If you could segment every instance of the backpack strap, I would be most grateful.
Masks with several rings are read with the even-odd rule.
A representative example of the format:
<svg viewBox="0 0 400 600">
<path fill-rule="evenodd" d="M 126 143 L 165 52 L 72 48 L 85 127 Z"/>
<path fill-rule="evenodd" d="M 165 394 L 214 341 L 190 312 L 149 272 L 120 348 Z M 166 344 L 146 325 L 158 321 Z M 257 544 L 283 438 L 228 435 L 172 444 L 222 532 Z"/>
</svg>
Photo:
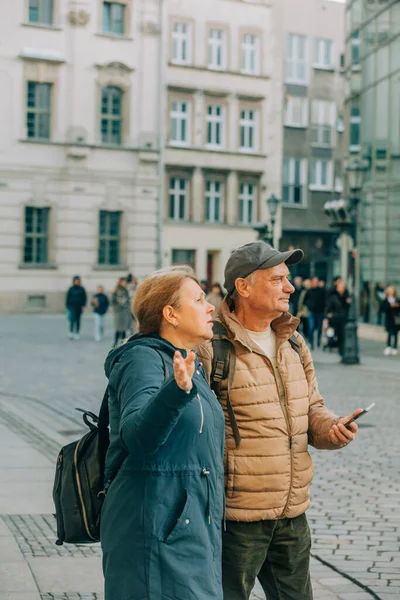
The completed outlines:
<svg viewBox="0 0 400 600">
<path fill-rule="evenodd" d="M 303 355 L 302 355 L 300 342 L 295 334 L 293 334 L 289 340 L 288 340 L 291 345 L 293 350 L 297 353 L 300 359 L 303 368 L 304 370 L 304 362 Z"/>
<path fill-rule="evenodd" d="M 213 321 L 213 331 L 214 333 L 212 341 L 213 353 L 212 368 L 210 378 L 210 382 L 211 388 L 219 399 L 221 392 L 221 382 L 227 379 L 227 410 L 235 441 L 236 447 L 240 444 L 241 438 L 236 418 L 230 397 L 230 390 L 234 379 L 236 363 L 236 353 L 233 343 L 230 341 L 226 327 L 219 321 Z"/>
</svg>

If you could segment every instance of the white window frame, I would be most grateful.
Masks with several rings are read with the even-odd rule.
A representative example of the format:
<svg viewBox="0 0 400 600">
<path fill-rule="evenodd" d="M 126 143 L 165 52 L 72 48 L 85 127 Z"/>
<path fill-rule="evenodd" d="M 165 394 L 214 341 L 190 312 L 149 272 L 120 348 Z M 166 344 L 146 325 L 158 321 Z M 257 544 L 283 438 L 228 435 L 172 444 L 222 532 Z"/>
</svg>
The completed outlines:
<svg viewBox="0 0 400 600">
<path fill-rule="evenodd" d="M 219 104 L 207 104 L 206 125 L 206 147 L 210 149 L 216 149 L 220 150 L 224 148 L 225 144 L 225 107 Z M 218 127 L 219 129 L 219 133 L 220 143 L 217 142 L 217 137 Z M 211 129 L 211 142 L 209 139 L 209 129 Z M 220 109 L 220 115 L 216 114 L 218 109 Z M 209 109 L 212 109 L 212 114 L 209 113 Z"/>
<path fill-rule="evenodd" d="M 226 69 L 226 34 L 224 30 L 220 28 L 212 27 L 208 31 L 208 69 L 221 71 Z"/>
<path fill-rule="evenodd" d="M 256 184 L 252 182 L 246 181 L 239 181 L 239 195 L 238 218 L 238 224 L 247 226 L 252 225 L 255 221 L 256 211 L 257 189 Z M 243 202 L 243 216 L 242 221 L 240 217 L 241 205 Z M 251 211 L 248 209 L 251 205 Z M 251 213 L 251 219 L 250 216 L 250 211 Z"/>
<path fill-rule="evenodd" d="M 286 41 L 286 59 L 285 82 L 288 83 L 303 85 L 307 85 L 309 73 L 308 72 L 308 37 L 302 35 L 289 33 L 287 36 Z M 303 58 L 298 58 L 300 43 L 303 44 L 304 56 Z M 304 75 L 299 76 L 300 69 L 304 70 Z M 292 41 L 291 47 L 292 53 L 289 52 L 290 41 Z"/>
<path fill-rule="evenodd" d="M 181 176 L 169 175 L 168 208 L 168 216 L 171 221 L 178 222 L 187 222 L 189 219 L 189 182 L 187 178 Z M 180 200 L 182 195 L 184 195 L 184 214 L 183 218 L 179 218 Z M 171 196 L 173 196 L 173 205 L 172 216 L 171 214 Z M 184 190 L 180 186 L 181 182 L 184 182 Z M 172 187 L 172 180 L 174 180 L 174 187 Z"/>
<path fill-rule="evenodd" d="M 224 185 L 222 181 L 218 179 L 207 178 L 205 182 L 205 221 L 208 223 L 224 223 Z M 218 218 L 215 218 L 215 214 L 216 202 L 218 202 Z M 209 215 L 207 218 L 207 204 L 209 204 L 209 209 L 208 211 Z M 219 186 L 219 190 L 217 191 L 217 186 Z"/>
<path fill-rule="evenodd" d="M 285 101 L 284 122 L 284 126 L 287 127 L 304 128 L 308 127 L 308 100 L 306 97 L 287 95 Z M 296 121 L 296 116 L 299 112 L 301 116 L 301 121 Z"/>
<path fill-rule="evenodd" d="M 332 160 L 315 158 L 311 158 L 311 167 L 309 187 L 310 191 L 332 191 L 333 183 L 333 172 L 334 166 Z M 326 174 L 326 182 L 323 182 L 322 177 L 324 170 Z M 315 182 L 313 179 L 314 165 L 315 167 Z"/>
<path fill-rule="evenodd" d="M 174 21 L 172 27 L 172 63 L 178 65 L 190 65 L 192 61 L 192 31 L 191 24 L 183 21 Z"/>
<path fill-rule="evenodd" d="M 289 200 L 287 201 L 283 200 L 284 205 L 293 208 L 307 208 L 307 160 L 305 159 L 294 157 L 284 157 L 284 163 L 286 160 L 288 164 L 289 180 L 287 184 L 283 179 L 283 187 L 288 186 L 289 188 Z M 295 192 L 295 188 L 300 186 L 301 190 L 301 203 L 294 203 Z M 296 163 L 300 163 L 300 182 L 298 185 L 295 181 L 295 177 Z M 282 191 L 282 199 L 284 195 Z"/>
<path fill-rule="evenodd" d="M 241 61 L 241 73 L 251 75 L 260 75 L 260 39 L 259 35 L 251 33 L 244 33 L 242 36 Z"/>
<path fill-rule="evenodd" d="M 360 144 L 354 145 L 351 144 L 351 129 L 352 125 L 357 125 L 359 129 L 359 137 L 360 139 L 361 118 L 360 107 L 359 103 L 353 102 L 355 103 L 350 104 L 349 119 L 349 150 L 351 153 L 355 153 L 360 151 L 361 146 Z M 353 104 L 358 104 L 359 108 L 359 114 L 358 116 L 352 115 L 352 108 Z"/>
<path fill-rule="evenodd" d="M 245 153 L 256 153 L 258 150 L 258 136 L 259 110 L 255 108 L 240 108 L 240 128 L 239 151 Z M 244 133 L 244 145 L 242 145 L 242 133 Z M 253 118 L 249 118 L 252 113 Z M 252 137 L 253 144 L 250 143 Z"/>
<path fill-rule="evenodd" d="M 319 69 L 326 70 L 330 70 L 334 69 L 334 41 L 326 38 L 315 38 L 314 43 L 314 58 L 313 67 Z M 329 47 L 329 62 L 325 63 L 326 49 L 327 44 Z"/>
<path fill-rule="evenodd" d="M 312 105 L 311 123 L 312 125 L 311 138 L 313 146 L 334 148 L 336 139 L 337 110 L 335 102 L 319 100 L 313 100 Z M 325 137 L 328 131 L 330 140 L 326 142 Z M 316 139 L 313 138 L 316 133 Z"/>
<path fill-rule="evenodd" d="M 191 102 L 184 100 L 174 100 L 171 102 L 170 121 L 170 145 L 182 147 L 186 147 L 190 145 L 191 141 Z M 185 126 L 186 137 L 184 140 L 182 134 L 184 122 Z M 176 138 L 173 137 L 174 129 L 176 133 Z M 184 106 L 187 110 L 182 110 Z"/>
</svg>

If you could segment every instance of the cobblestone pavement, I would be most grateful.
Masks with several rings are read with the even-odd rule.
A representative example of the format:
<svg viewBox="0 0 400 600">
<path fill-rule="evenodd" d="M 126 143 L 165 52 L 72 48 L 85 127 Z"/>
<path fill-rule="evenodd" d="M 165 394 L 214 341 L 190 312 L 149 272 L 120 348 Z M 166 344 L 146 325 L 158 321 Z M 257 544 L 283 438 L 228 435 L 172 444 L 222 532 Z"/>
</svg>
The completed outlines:
<svg viewBox="0 0 400 600">
<path fill-rule="evenodd" d="M 336 354 L 315 352 L 315 361 L 320 388 L 328 406 L 339 414 L 347 414 L 374 401 L 378 404 L 360 423 L 360 431 L 357 441 L 344 450 L 332 452 L 312 451 L 316 475 L 311 489 L 312 503 L 308 516 L 313 532 L 313 551 L 312 573 L 316 599 L 366 600 L 372 597 L 384 600 L 400 598 L 400 485 L 399 464 L 400 442 L 399 430 L 400 422 L 399 392 L 400 380 L 400 357 L 383 358 L 382 345 L 375 342 L 362 342 L 362 364 L 358 366 L 341 366 Z M 82 407 L 97 411 L 106 383 L 103 371 L 104 358 L 111 345 L 111 322 L 104 342 L 94 343 L 92 336 L 93 322 L 89 316 L 84 316 L 81 341 L 67 340 L 67 324 L 60 316 L 0 316 L 0 423 L 22 438 L 42 455 L 53 462 L 60 446 L 80 436 L 85 430 L 80 416 L 74 407 Z M 54 521 L 50 514 L 12 514 L 1 515 L 6 526 L 16 539 L 20 551 L 30 563 L 48 558 L 53 561 L 79 559 L 100 560 L 99 546 L 75 547 L 54 546 Z M 42 589 L 41 600 L 91 600 L 100 598 L 98 588 L 81 591 Z M 265 598 L 257 587 L 254 598 Z"/>
</svg>

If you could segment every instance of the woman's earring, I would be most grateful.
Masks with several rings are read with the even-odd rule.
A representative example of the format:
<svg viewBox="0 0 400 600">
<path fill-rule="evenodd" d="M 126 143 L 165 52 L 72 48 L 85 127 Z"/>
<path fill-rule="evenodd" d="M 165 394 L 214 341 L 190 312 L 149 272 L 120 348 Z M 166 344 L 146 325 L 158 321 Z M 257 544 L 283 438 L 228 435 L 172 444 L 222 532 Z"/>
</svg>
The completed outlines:
<svg viewBox="0 0 400 600">
<path fill-rule="evenodd" d="M 173 325 L 174 329 L 177 329 L 178 328 L 178 324 L 176 323 Z"/>
</svg>

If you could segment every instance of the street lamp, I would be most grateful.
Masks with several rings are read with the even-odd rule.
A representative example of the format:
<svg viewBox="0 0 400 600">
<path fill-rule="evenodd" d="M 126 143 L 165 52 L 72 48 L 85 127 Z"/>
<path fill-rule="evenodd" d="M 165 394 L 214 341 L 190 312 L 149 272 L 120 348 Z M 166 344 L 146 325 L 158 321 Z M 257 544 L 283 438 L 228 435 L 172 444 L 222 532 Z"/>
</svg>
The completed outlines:
<svg viewBox="0 0 400 600">
<path fill-rule="evenodd" d="M 348 256 L 349 252 L 348 243 L 349 236 L 348 231 L 351 231 L 354 223 L 354 214 L 351 204 L 342 199 L 325 202 L 324 211 L 331 221 L 331 227 L 337 228 L 341 233 L 340 239 L 341 243 L 341 262 L 342 276 L 346 286 L 348 271 Z M 341 362 L 344 364 L 359 364 L 359 348 L 357 330 L 357 319 L 356 315 L 354 298 L 352 296 L 347 319 L 344 330 L 343 352 Z"/>
<path fill-rule="evenodd" d="M 258 232 L 258 239 L 270 244 L 272 247 L 273 245 L 274 235 L 276 218 L 278 207 L 281 201 L 273 193 L 266 201 L 270 218 L 271 227 L 266 223 L 260 223 L 253 226 L 253 229 Z"/>
</svg>

